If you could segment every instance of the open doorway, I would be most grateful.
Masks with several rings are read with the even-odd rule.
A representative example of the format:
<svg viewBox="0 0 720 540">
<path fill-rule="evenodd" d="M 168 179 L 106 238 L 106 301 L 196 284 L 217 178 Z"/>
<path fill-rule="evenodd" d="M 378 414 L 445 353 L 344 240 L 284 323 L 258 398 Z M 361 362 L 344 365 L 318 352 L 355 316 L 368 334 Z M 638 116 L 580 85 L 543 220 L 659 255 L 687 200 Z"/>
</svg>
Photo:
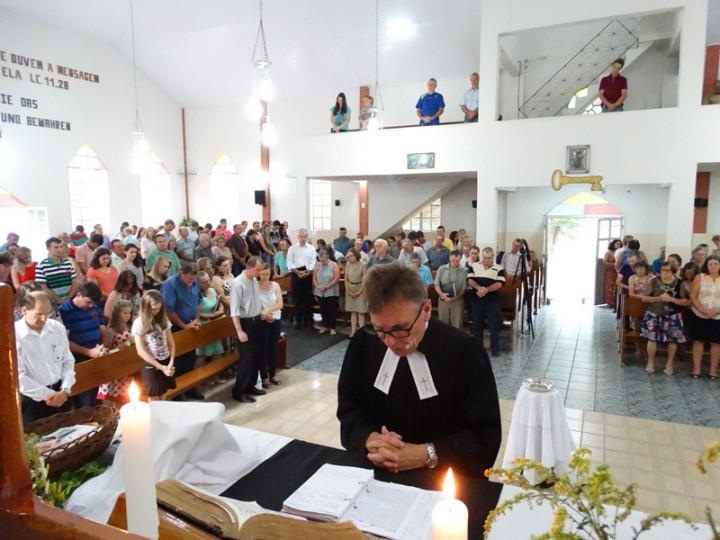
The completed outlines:
<svg viewBox="0 0 720 540">
<path fill-rule="evenodd" d="M 549 211 L 545 217 L 545 242 L 547 258 L 547 297 L 549 301 L 566 305 L 596 305 L 598 286 L 602 287 L 602 265 L 598 265 L 598 259 L 602 257 L 611 239 L 622 236 L 623 214 L 618 209 L 601 197 L 588 193 L 580 193 L 565 200 Z"/>
</svg>

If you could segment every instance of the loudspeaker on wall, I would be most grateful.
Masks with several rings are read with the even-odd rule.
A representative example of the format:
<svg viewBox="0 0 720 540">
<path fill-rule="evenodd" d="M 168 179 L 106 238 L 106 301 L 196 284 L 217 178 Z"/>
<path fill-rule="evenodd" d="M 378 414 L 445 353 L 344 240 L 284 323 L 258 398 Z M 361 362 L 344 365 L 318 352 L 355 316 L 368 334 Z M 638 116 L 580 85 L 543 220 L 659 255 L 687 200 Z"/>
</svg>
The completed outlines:
<svg viewBox="0 0 720 540">
<path fill-rule="evenodd" d="M 472 208 L 477 208 L 477 200 L 472 200 Z"/>
<path fill-rule="evenodd" d="M 261 205 L 264 206 L 266 205 L 266 192 L 263 190 L 257 190 L 254 192 L 255 196 L 255 204 Z"/>
</svg>

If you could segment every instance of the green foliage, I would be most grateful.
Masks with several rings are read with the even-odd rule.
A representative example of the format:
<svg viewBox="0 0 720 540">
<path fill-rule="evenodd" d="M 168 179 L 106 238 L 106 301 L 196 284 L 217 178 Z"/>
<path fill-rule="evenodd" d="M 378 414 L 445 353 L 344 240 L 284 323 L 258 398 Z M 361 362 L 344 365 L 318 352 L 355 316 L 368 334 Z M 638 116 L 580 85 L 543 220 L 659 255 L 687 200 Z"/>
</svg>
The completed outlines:
<svg viewBox="0 0 720 540">
<path fill-rule="evenodd" d="M 516 458 L 511 469 L 494 468 L 486 471 L 486 476 L 497 475 L 508 483 L 517 485 L 525 490 L 514 497 L 503 502 L 489 514 L 485 524 L 485 536 L 489 534 L 496 519 L 521 502 L 527 502 L 530 506 L 547 504 L 553 509 L 553 521 L 548 532 L 532 538 L 539 540 L 615 540 L 617 524 L 626 520 L 636 505 L 636 487 L 633 483 L 623 489 L 616 486 L 606 463 L 593 470 L 590 459 L 591 451 L 586 448 L 579 448 L 573 455 L 567 472 L 557 477 L 551 469 L 526 458 Z M 642 521 L 639 529 L 634 528 L 633 540 L 638 538 L 642 533 L 667 520 L 681 520 L 694 527 L 689 517 L 679 512 L 664 512 L 651 515 Z M 531 485 L 522 473 L 531 469 L 537 476 L 538 485 Z M 550 488 L 539 487 L 551 484 Z"/>
<path fill-rule="evenodd" d="M 707 474 L 707 465 L 715 463 L 720 457 L 720 442 L 714 442 L 704 450 L 696 465 L 702 474 Z M 715 522 L 710 508 L 706 508 L 705 515 L 712 532 L 713 532 L 713 536 L 711 540 L 720 540 L 720 533 Z"/>
<path fill-rule="evenodd" d="M 194 220 L 190 217 L 184 216 L 181 221 L 179 226 L 184 226 L 189 227 L 192 223 Z"/>
<path fill-rule="evenodd" d="M 25 435 L 25 449 L 31 476 L 33 492 L 47 502 L 60 508 L 64 503 L 81 484 L 92 478 L 101 474 L 107 468 L 98 460 L 91 461 L 76 471 L 65 471 L 55 482 L 48 479 L 49 467 L 45 462 L 36 445 L 38 437 L 34 434 Z"/>
</svg>

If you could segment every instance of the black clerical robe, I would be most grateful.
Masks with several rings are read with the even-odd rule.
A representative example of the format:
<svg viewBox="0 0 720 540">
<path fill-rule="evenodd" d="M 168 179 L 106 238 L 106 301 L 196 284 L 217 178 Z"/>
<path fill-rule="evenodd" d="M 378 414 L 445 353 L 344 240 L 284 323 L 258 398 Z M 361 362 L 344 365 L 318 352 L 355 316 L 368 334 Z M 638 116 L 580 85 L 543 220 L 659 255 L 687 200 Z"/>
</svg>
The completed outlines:
<svg viewBox="0 0 720 540">
<path fill-rule="evenodd" d="M 434 444 L 439 458 L 439 468 L 452 467 L 454 471 L 469 476 L 483 476 L 485 469 L 493 466 L 501 443 L 501 422 L 497 390 L 491 366 L 482 343 L 470 334 L 431 318 L 418 350 L 426 356 L 438 395 L 424 400 L 420 399 L 406 357 L 401 357 L 388 395 L 373 386 L 387 349 L 380 339 L 361 331 L 356 333 L 347 349 L 338 385 L 338 417 L 341 423 L 341 443 L 347 450 L 364 450 L 365 443 L 371 432 L 380 431 L 383 425 L 401 435 L 406 442 L 421 444 L 430 442 Z"/>
</svg>

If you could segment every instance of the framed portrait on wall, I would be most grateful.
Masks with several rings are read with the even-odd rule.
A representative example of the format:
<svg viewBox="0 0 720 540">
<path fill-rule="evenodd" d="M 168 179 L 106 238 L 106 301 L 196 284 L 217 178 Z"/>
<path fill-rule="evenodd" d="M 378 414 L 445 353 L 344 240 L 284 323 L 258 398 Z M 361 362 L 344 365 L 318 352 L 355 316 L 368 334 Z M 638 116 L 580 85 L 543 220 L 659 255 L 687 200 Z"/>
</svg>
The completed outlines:
<svg viewBox="0 0 720 540">
<path fill-rule="evenodd" d="M 567 146 L 567 153 L 566 174 L 582 174 L 589 173 L 590 169 L 590 145 L 574 145 L 572 146 Z"/>
</svg>

